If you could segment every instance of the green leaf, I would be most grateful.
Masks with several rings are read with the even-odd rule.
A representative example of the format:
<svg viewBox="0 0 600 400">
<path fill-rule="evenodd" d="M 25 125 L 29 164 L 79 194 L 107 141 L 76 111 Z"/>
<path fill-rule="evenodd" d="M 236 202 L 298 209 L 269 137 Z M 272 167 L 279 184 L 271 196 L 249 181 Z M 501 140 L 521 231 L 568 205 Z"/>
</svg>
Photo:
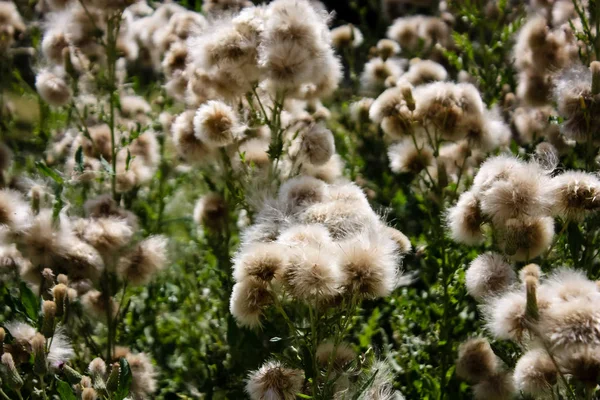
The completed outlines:
<svg viewBox="0 0 600 400">
<path fill-rule="evenodd" d="M 20 289 L 20 300 L 25 310 L 27 316 L 33 321 L 37 321 L 38 317 L 38 313 L 39 307 L 38 298 L 29 288 L 24 282 L 21 282 Z"/>
<path fill-rule="evenodd" d="M 101 162 L 102 167 L 104 168 L 109 175 L 113 175 L 114 173 L 112 167 L 108 161 L 101 156 L 100 160 Z"/>
<path fill-rule="evenodd" d="M 83 173 L 84 169 L 83 158 L 83 149 L 80 145 L 75 154 L 76 168 L 76 169 L 79 173 Z"/>
<path fill-rule="evenodd" d="M 132 159 L 131 154 L 129 148 L 127 148 L 126 168 L 124 169 L 127 171 L 129 171 L 130 163 Z"/>
<path fill-rule="evenodd" d="M 119 361 L 120 368 L 120 372 L 118 386 L 113 398 L 116 400 L 122 400 L 129 395 L 130 388 L 132 377 L 131 370 L 129 364 L 125 358 L 121 358 Z"/>
<path fill-rule="evenodd" d="M 77 399 L 73 392 L 70 384 L 66 382 L 59 379 L 57 379 L 57 389 L 59 396 L 61 400 L 77 400 Z"/>
<path fill-rule="evenodd" d="M 44 175 L 50 178 L 59 184 L 63 184 L 64 182 L 63 178 L 62 178 L 58 172 L 53 169 L 49 167 L 42 161 L 36 161 L 35 164 L 39 171 Z"/>
</svg>

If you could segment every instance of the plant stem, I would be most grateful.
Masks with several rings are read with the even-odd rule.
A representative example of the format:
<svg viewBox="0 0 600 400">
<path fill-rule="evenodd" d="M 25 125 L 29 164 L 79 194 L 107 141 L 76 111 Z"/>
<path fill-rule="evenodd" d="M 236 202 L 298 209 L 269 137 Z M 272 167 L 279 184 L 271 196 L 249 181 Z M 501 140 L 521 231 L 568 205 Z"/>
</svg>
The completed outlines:
<svg viewBox="0 0 600 400">
<path fill-rule="evenodd" d="M 120 28 L 121 13 L 110 15 L 107 19 L 107 36 L 106 45 L 108 74 L 109 108 L 109 124 L 111 140 L 111 160 L 112 164 L 111 185 L 112 196 L 115 201 L 118 201 L 118 196 L 116 190 L 116 158 L 115 121 L 116 104 L 115 102 L 117 93 L 116 76 L 117 48 L 117 41 Z"/>
<path fill-rule="evenodd" d="M 43 375 L 40 375 L 40 380 L 41 390 L 43 395 L 43 399 L 46 400 L 47 400 L 46 387 Z"/>
</svg>

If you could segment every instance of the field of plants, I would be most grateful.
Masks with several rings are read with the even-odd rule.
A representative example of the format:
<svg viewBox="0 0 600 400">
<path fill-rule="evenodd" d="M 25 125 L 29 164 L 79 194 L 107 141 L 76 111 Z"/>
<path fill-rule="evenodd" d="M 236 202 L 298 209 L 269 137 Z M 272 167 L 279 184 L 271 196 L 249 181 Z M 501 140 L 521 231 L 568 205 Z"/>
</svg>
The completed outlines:
<svg viewBox="0 0 600 400">
<path fill-rule="evenodd" d="M 177 2 L 122 0 L 0 0 L 0 400 L 242 400 L 426 400 L 600 399 L 600 0 L 262 0 L 184 0 Z"/>
</svg>

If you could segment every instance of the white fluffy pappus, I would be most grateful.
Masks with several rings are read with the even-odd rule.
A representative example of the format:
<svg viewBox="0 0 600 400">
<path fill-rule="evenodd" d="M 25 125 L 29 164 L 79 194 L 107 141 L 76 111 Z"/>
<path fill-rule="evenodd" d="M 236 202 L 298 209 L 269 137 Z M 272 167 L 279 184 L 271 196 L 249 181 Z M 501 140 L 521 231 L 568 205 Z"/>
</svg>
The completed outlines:
<svg viewBox="0 0 600 400">
<path fill-rule="evenodd" d="M 516 274 L 511 265 L 507 263 L 501 255 L 496 253 L 486 253 L 479 256 L 471 262 L 465 274 L 467 292 L 477 300 L 481 301 L 488 297 L 501 292 L 510 287 L 516 280 Z"/>
</svg>

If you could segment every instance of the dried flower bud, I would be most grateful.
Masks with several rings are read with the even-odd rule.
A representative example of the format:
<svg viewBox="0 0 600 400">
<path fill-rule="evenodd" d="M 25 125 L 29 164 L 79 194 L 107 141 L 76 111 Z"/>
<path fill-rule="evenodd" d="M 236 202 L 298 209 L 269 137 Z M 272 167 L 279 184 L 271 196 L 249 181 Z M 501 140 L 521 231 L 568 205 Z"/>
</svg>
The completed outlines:
<svg viewBox="0 0 600 400">
<path fill-rule="evenodd" d="M 16 391 L 20 390 L 24 383 L 16 367 L 14 362 L 13 357 L 10 353 L 4 353 L 0 359 L 2 364 L 4 368 L 2 369 L 3 373 L 3 377 L 6 382 L 7 386 Z"/>
<path fill-rule="evenodd" d="M 102 391 L 106 389 L 106 385 L 104 379 L 107 371 L 107 367 L 105 362 L 100 358 L 96 358 L 89 363 L 88 369 L 92 378 L 93 382 L 93 387 L 98 390 Z"/>
<path fill-rule="evenodd" d="M 105 362 L 100 358 L 94 358 L 90 363 L 88 367 L 90 374 L 94 380 L 98 377 L 99 377 L 103 378 L 106 373 L 107 367 Z"/>
<path fill-rule="evenodd" d="M 526 317 L 533 321 L 537 321 L 539 318 L 539 313 L 537 301 L 537 289 L 538 281 L 534 276 L 529 276 L 525 278 L 526 294 L 526 311 L 525 313 Z"/>
<path fill-rule="evenodd" d="M 82 388 L 91 388 L 92 386 L 92 381 L 90 377 L 86 376 L 82 376 L 79 383 Z"/>
<path fill-rule="evenodd" d="M 50 268 L 44 268 L 42 272 L 42 276 L 44 280 L 44 284 L 46 288 L 52 287 L 54 284 L 54 280 L 55 276 L 53 272 Z"/>
<path fill-rule="evenodd" d="M 69 383 L 74 384 L 80 383 L 82 379 L 82 375 L 78 372 L 68 365 L 65 364 L 62 369 L 62 371 L 65 377 Z"/>
<path fill-rule="evenodd" d="M 535 278 L 536 282 L 537 280 L 538 282 L 541 275 L 541 270 L 538 264 L 531 263 L 522 268 L 519 272 L 519 276 L 522 282 L 525 283 L 526 279 L 529 277 Z"/>
<path fill-rule="evenodd" d="M 68 285 L 68 279 L 67 275 L 61 274 L 60 273 L 57 277 L 57 282 L 66 285 Z"/>
<path fill-rule="evenodd" d="M 57 307 L 56 317 L 62 317 L 66 311 L 65 311 L 67 300 L 67 295 L 68 289 L 65 284 L 60 283 L 55 286 L 52 290 L 53 297 Z"/>
<path fill-rule="evenodd" d="M 34 372 L 38 375 L 42 376 L 46 374 L 48 370 L 46 348 L 46 341 L 45 337 L 41 333 L 37 333 L 31 341 L 32 350 L 35 358 L 34 367 Z"/>
<path fill-rule="evenodd" d="M 44 301 L 42 307 L 43 320 L 42 331 L 45 337 L 52 337 L 54 333 L 55 318 L 57 313 L 57 304 L 53 301 Z"/>
<path fill-rule="evenodd" d="M 592 73 L 592 94 L 595 95 L 600 93 L 600 62 L 598 61 L 593 61 L 590 65 L 590 69 Z"/>
<path fill-rule="evenodd" d="M 109 392 L 114 392 L 118 387 L 120 371 L 120 367 L 119 363 L 114 363 L 112 365 L 110 374 L 106 382 L 106 387 Z"/>
<path fill-rule="evenodd" d="M 96 391 L 92 388 L 85 388 L 82 393 L 82 400 L 97 400 L 97 395 Z"/>
</svg>

